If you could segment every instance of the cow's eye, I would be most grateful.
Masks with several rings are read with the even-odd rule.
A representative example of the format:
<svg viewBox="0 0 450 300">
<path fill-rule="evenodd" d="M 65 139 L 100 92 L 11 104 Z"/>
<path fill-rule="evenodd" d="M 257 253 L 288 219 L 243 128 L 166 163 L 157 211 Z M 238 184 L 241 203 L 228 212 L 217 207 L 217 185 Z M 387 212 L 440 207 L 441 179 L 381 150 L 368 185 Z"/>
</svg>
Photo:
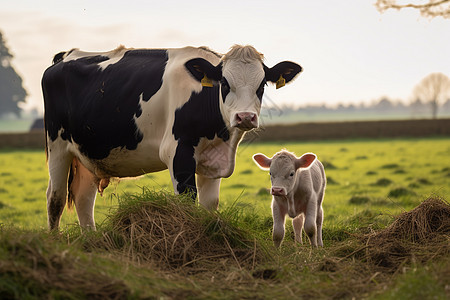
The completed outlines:
<svg viewBox="0 0 450 300">
<path fill-rule="evenodd" d="M 221 86 L 221 91 L 223 102 L 225 102 L 225 99 L 228 94 L 230 91 L 230 87 L 228 82 L 225 77 L 222 77 L 221 82 L 220 80 Z"/>
<path fill-rule="evenodd" d="M 263 95 L 265 86 L 267 83 L 265 78 L 261 83 L 256 92 L 256 94 L 259 100 L 262 101 L 262 99 Z"/>
</svg>

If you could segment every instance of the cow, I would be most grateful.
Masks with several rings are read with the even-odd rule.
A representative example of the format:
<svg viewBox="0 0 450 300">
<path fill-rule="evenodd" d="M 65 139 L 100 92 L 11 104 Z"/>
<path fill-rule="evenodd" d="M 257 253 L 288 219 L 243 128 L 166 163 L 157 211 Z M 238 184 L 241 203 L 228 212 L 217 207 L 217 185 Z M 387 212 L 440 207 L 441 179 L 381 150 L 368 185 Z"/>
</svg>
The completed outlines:
<svg viewBox="0 0 450 300">
<path fill-rule="evenodd" d="M 234 45 L 224 56 L 204 47 L 188 47 L 176 49 L 132 49 L 121 46 L 109 52 L 86 52 L 76 49 L 55 54 L 52 65 L 45 70 L 42 80 L 45 113 L 46 151 L 49 173 L 47 196 L 48 226 L 50 230 L 58 229 L 62 213 L 66 205 L 75 205 L 80 227 L 95 230 L 94 205 L 97 192 L 101 193 L 108 185 L 110 178 L 136 177 L 148 173 L 169 169 L 175 194 L 188 193 L 196 201 L 198 193 L 199 204 L 210 210 L 218 209 L 220 180 L 233 174 L 237 147 L 245 133 L 259 126 L 259 115 L 266 82 L 276 83 L 278 88 L 292 81 L 302 70 L 301 66 L 293 62 L 283 61 L 270 68 L 264 64 L 263 55 L 251 46 Z"/>
<path fill-rule="evenodd" d="M 270 170 L 272 202 L 273 230 L 273 241 L 275 246 L 279 248 L 284 238 L 285 232 L 285 217 L 287 213 L 292 219 L 294 231 L 295 241 L 302 243 L 302 233 L 303 225 L 312 247 L 323 246 L 322 235 L 323 213 L 322 204 L 325 192 L 326 184 L 326 178 L 324 168 L 322 164 L 313 153 L 305 153 L 299 158 L 292 153 L 282 149 L 271 158 L 269 158 L 263 154 L 255 154 L 253 157 L 254 162 L 263 170 Z"/>
</svg>

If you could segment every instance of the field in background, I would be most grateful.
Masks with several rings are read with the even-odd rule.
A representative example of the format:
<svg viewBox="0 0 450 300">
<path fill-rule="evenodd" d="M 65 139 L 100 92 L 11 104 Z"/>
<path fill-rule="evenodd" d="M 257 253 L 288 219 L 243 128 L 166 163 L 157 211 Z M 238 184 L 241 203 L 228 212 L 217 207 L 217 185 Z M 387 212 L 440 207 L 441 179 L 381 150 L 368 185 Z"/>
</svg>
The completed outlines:
<svg viewBox="0 0 450 300">
<path fill-rule="evenodd" d="M 250 207 L 265 217 L 270 217 L 270 204 L 271 198 L 267 191 L 270 186 L 269 173 L 259 169 L 253 162 L 251 158 L 254 153 L 260 152 L 271 156 L 283 147 L 300 155 L 305 152 L 314 152 L 324 164 L 328 179 L 328 185 L 324 202 L 325 216 L 325 226 L 334 226 L 346 218 L 367 209 L 380 213 L 395 214 L 401 211 L 410 209 L 431 194 L 446 196 L 450 191 L 450 138 L 429 138 L 428 139 L 368 140 L 355 140 L 324 142 L 286 143 L 264 143 L 242 144 L 238 150 L 235 173 L 229 178 L 222 180 L 220 199 L 220 208 L 234 205 Z M 43 151 L 38 150 L 12 151 L 2 150 L 0 156 L 0 221 L 4 224 L 12 224 L 26 228 L 46 228 L 46 204 L 45 193 L 48 181 L 48 173 Z M 97 222 L 101 223 L 110 209 L 117 204 L 117 200 L 125 193 L 139 193 L 144 186 L 152 189 L 173 191 L 168 170 L 156 173 L 148 174 L 137 179 L 113 181 L 104 193 L 103 197 L 97 196 L 95 213 Z M 76 223 L 76 213 L 64 211 L 63 226 Z"/>
</svg>

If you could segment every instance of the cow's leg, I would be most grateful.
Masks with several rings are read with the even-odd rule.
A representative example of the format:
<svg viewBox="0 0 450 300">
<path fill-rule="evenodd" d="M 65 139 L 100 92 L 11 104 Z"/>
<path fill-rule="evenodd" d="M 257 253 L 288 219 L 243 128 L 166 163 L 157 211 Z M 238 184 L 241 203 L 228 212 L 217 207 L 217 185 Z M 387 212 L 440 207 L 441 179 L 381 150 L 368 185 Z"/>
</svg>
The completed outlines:
<svg viewBox="0 0 450 300">
<path fill-rule="evenodd" d="M 78 218 L 81 228 L 88 230 L 95 230 L 94 211 L 95 198 L 97 193 L 98 183 L 98 179 L 87 169 L 75 157 L 72 164 L 72 168 L 74 173 L 73 179 L 70 186 L 71 196 L 74 200 Z"/>
<path fill-rule="evenodd" d="M 317 247 L 317 226 L 316 222 L 317 216 L 317 206 L 316 202 L 313 201 L 316 199 L 310 199 L 306 212 L 305 217 L 305 223 L 304 225 L 306 234 L 307 234 L 310 240 L 310 242 L 313 247 Z"/>
<path fill-rule="evenodd" d="M 302 244 L 302 231 L 304 223 L 304 215 L 303 213 L 299 215 L 292 220 L 293 228 L 294 229 L 295 241 L 301 244 Z"/>
<path fill-rule="evenodd" d="M 66 204 L 69 169 L 72 161 L 73 156 L 66 149 L 66 144 L 61 140 L 59 139 L 54 142 L 49 141 L 47 150 L 48 156 L 49 182 L 47 192 L 47 204 L 48 226 L 50 230 L 58 230 L 62 213 Z"/>
<path fill-rule="evenodd" d="M 318 246 L 324 247 L 323 246 L 322 234 L 323 216 L 323 210 L 322 206 L 319 206 L 317 214 L 316 225 L 317 223 L 317 240 Z"/>
<path fill-rule="evenodd" d="M 274 198 L 272 201 L 272 205 L 273 227 L 273 242 L 275 246 L 275 247 L 279 248 L 283 239 L 284 239 L 285 231 L 285 217 L 287 212 L 286 208 L 283 207 L 278 204 Z"/>
<path fill-rule="evenodd" d="M 215 179 L 208 178 L 201 175 L 197 174 L 197 180 L 199 199 L 199 203 L 207 209 L 210 210 L 214 210 L 218 209 L 219 201 L 219 194 L 220 188 L 221 178 Z"/>
<path fill-rule="evenodd" d="M 173 158 L 171 174 L 175 189 L 175 192 L 179 194 L 185 193 L 189 193 L 195 201 L 197 195 L 197 191 L 195 179 L 196 163 L 194 156 L 194 148 L 192 144 L 188 142 L 184 142 L 180 140 L 176 148 L 175 154 Z"/>
</svg>

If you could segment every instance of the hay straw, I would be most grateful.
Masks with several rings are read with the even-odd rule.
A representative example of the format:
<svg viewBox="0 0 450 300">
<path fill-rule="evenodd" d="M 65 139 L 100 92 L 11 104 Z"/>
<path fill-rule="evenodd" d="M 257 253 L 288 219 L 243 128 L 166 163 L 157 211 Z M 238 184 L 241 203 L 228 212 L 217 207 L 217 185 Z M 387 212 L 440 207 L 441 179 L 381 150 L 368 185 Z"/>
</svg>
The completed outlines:
<svg viewBox="0 0 450 300">
<path fill-rule="evenodd" d="M 174 270 L 180 270 L 186 267 L 190 268 L 188 272 L 197 272 L 210 268 L 212 264 L 216 264 L 215 268 L 235 264 L 239 269 L 246 268 L 252 269 L 264 256 L 260 246 L 255 238 L 249 233 L 237 227 L 229 217 L 233 215 L 232 213 L 225 216 L 215 212 L 209 212 L 195 205 L 189 200 L 162 192 L 157 192 L 146 190 L 141 198 L 134 196 L 135 203 L 125 204 L 111 217 L 112 231 L 126 241 L 128 249 L 123 249 L 133 261 L 154 263 L 163 269 Z M 224 264 L 223 259 L 231 262 Z"/>
<path fill-rule="evenodd" d="M 385 269 L 385 271 L 394 273 L 398 271 L 401 266 L 408 262 L 425 262 L 438 256 L 450 255 L 450 206 L 445 200 L 437 197 L 431 197 L 422 202 L 419 206 L 408 212 L 405 212 L 398 216 L 392 224 L 383 230 L 369 234 L 364 237 L 367 246 L 366 251 L 366 258 L 374 264 Z"/>
</svg>

